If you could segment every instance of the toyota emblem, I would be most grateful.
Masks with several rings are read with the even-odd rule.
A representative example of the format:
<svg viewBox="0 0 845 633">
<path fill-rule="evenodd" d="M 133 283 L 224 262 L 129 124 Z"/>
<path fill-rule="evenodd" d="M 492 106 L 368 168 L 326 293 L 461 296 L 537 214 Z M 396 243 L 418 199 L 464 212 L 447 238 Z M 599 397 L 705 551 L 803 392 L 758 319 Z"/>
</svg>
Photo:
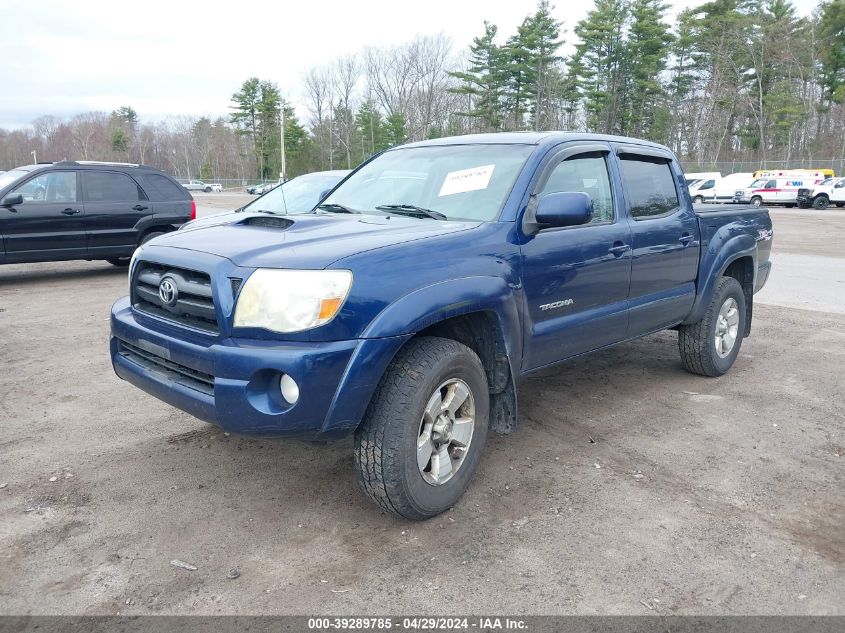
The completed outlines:
<svg viewBox="0 0 845 633">
<path fill-rule="evenodd" d="M 175 282 L 171 277 L 166 277 L 159 283 L 158 293 L 161 300 L 164 304 L 171 307 L 176 304 L 178 297 L 178 290 Z"/>
</svg>

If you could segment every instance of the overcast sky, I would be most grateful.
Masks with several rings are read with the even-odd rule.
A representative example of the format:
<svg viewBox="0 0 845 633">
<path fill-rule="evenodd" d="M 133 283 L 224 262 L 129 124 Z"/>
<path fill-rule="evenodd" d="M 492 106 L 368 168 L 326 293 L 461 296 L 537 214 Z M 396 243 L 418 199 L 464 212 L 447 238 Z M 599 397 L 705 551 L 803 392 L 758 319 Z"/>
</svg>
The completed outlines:
<svg viewBox="0 0 845 633">
<path fill-rule="evenodd" d="M 536 0 L 425 0 L 421 3 L 398 0 L 314 0 L 233 2 L 156 0 L 129 3 L 110 0 L 3 0 L 0 43 L 0 128 L 24 127 L 43 113 L 64 117 L 90 110 L 110 111 L 124 104 L 134 107 L 146 123 L 181 114 L 219 116 L 229 113 L 230 97 L 247 77 L 254 76 L 277 82 L 285 98 L 294 101 L 303 117 L 301 78 L 306 71 L 371 45 L 387 45 L 410 41 L 416 34 L 427 35 L 442 32 L 452 39 L 456 55 L 481 33 L 483 20 L 497 24 L 504 40 L 536 5 Z M 557 0 L 555 14 L 568 32 L 589 11 L 593 2 Z M 669 0 L 673 15 L 686 6 L 702 4 L 701 0 Z M 818 0 L 794 0 L 801 14 L 810 14 Z"/>
</svg>

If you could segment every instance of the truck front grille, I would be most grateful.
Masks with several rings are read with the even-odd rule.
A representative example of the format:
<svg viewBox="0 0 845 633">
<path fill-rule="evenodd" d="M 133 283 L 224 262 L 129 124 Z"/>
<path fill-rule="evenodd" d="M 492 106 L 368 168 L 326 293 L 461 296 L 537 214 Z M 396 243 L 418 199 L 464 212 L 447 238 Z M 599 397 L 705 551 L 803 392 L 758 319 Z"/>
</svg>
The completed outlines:
<svg viewBox="0 0 845 633">
<path fill-rule="evenodd" d="M 214 376 L 185 366 L 167 359 L 156 353 L 136 346 L 118 339 L 118 352 L 126 359 L 146 369 L 163 375 L 174 382 L 179 383 L 209 395 L 214 395 Z"/>
<path fill-rule="evenodd" d="M 219 333 L 219 328 L 214 304 L 210 278 L 208 274 L 181 268 L 141 260 L 137 265 L 131 287 L 131 301 L 136 310 L 210 333 Z"/>
</svg>

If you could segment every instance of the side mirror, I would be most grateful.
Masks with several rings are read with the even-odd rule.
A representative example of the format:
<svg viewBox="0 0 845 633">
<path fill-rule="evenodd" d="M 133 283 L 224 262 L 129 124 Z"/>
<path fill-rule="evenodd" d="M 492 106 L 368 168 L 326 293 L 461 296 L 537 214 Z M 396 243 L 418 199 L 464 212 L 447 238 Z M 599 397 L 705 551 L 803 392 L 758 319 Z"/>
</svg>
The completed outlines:
<svg viewBox="0 0 845 633">
<path fill-rule="evenodd" d="M 23 195 L 19 193 L 17 194 L 12 194 L 5 197 L 0 204 L 0 206 L 7 208 L 23 204 Z"/>
<path fill-rule="evenodd" d="M 540 198 L 536 211 L 536 224 L 557 227 L 575 226 L 585 224 L 591 221 L 593 213 L 593 201 L 588 194 L 581 192 L 561 192 L 548 194 Z"/>
</svg>

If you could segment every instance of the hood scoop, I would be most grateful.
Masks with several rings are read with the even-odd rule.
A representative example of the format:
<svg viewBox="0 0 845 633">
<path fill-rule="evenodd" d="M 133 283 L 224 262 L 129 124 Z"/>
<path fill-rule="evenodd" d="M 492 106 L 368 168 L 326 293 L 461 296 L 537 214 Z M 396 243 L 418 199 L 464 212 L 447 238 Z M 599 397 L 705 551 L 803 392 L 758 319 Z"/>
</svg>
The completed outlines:
<svg viewBox="0 0 845 633">
<path fill-rule="evenodd" d="M 240 225 L 253 226 L 259 227 L 285 230 L 291 227 L 294 223 L 294 221 L 283 217 L 266 215 L 262 216 L 253 216 L 246 219 L 239 223 Z"/>
</svg>

